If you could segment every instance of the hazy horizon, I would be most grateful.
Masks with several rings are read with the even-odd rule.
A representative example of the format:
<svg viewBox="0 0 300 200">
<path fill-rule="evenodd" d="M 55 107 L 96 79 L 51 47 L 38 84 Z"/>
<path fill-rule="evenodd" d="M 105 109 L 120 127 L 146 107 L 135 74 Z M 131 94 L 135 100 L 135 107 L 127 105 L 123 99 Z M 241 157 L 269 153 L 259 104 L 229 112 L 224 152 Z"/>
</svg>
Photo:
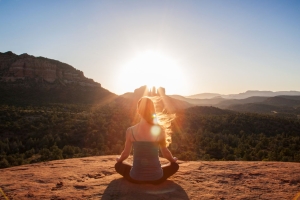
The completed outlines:
<svg viewBox="0 0 300 200">
<path fill-rule="evenodd" d="M 0 52 L 12 51 L 17 54 L 27 53 L 36 56 L 41 56 L 57 60 L 71 65 L 75 68 L 83 71 L 86 77 L 91 78 L 100 83 L 105 88 L 119 95 L 147 84 L 165 87 L 167 94 L 177 94 L 188 96 L 203 93 L 236 94 L 245 92 L 249 90 L 272 91 L 300 91 L 300 37 L 300 2 L 295 0 L 283 1 L 272 0 L 258 1 L 237 1 L 233 0 L 223 1 L 190 1 L 186 2 L 178 1 L 81 1 L 77 0 L 55 1 L 39 1 L 35 0 L 21 1 L 0 0 L 0 24 L 2 28 L 0 35 Z"/>
</svg>

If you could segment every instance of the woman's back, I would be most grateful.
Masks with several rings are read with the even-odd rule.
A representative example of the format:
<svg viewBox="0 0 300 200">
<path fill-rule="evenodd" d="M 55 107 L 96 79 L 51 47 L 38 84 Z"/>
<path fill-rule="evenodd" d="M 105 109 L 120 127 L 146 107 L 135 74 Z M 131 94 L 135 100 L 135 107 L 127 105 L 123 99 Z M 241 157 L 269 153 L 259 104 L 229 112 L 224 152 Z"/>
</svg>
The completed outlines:
<svg viewBox="0 0 300 200">
<path fill-rule="evenodd" d="M 152 136 L 151 129 L 148 129 L 148 127 L 143 127 L 142 128 L 143 124 L 139 124 L 136 126 L 131 128 L 132 137 L 133 141 L 133 166 L 130 172 L 131 177 L 136 180 L 147 181 L 151 181 L 160 179 L 163 175 L 163 173 L 159 159 L 159 144 L 158 140 L 160 135 Z M 140 130 L 148 131 L 150 132 L 140 132 Z M 138 141 L 136 138 L 137 135 Z"/>
<path fill-rule="evenodd" d="M 132 142 L 137 141 L 144 141 L 153 142 L 157 142 L 161 140 L 163 135 L 163 129 L 158 125 L 151 125 L 144 122 L 140 122 L 134 126 L 130 127 L 131 135 L 132 136 L 131 139 Z"/>
</svg>

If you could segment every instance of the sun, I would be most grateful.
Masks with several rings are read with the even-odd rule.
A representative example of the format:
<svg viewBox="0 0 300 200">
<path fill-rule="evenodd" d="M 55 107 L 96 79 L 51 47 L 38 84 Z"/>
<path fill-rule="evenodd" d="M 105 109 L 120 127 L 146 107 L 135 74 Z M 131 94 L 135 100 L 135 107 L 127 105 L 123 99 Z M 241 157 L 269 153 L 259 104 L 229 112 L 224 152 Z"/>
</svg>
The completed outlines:
<svg viewBox="0 0 300 200">
<path fill-rule="evenodd" d="M 175 59 L 171 59 L 160 52 L 154 51 L 149 51 L 140 53 L 123 66 L 119 74 L 118 82 L 119 86 L 128 92 L 132 91 L 137 88 L 141 86 L 146 85 L 150 88 L 154 86 L 157 88 L 162 87 L 166 88 L 167 93 L 172 91 L 175 92 L 176 88 L 182 87 L 184 84 L 184 74 L 182 69 L 176 61 Z"/>
</svg>

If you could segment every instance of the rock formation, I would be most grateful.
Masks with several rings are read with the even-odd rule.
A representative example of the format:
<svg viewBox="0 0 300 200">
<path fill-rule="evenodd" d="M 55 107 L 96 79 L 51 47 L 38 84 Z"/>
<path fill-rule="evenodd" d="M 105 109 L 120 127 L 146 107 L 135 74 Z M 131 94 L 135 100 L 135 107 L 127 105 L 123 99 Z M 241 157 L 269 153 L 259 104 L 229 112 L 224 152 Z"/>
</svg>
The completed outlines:
<svg viewBox="0 0 300 200">
<path fill-rule="evenodd" d="M 56 60 L 48 59 L 49 58 L 31 56 L 27 54 L 17 55 L 11 52 L 4 53 L 0 53 L 0 104 L 31 105 L 55 103 L 62 103 L 99 104 L 111 101 L 118 96 L 103 88 L 102 88 L 100 84 L 90 79 L 85 77 L 82 71 L 76 69 L 69 65 Z"/>
<path fill-rule="evenodd" d="M 180 167 L 178 172 L 163 183 L 158 185 L 144 184 L 134 184 L 127 181 L 114 171 L 114 165 L 116 156 L 99 156 L 95 157 L 76 158 L 64 160 L 58 160 L 14 167 L 4 169 L 0 169 L 0 199 L 77 199 L 128 200 L 150 200 L 155 199 L 186 200 L 196 200 L 217 199 L 221 200 L 230 199 L 300 199 L 299 189 L 300 185 L 300 163 L 265 162 L 219 161 L 178 161 Z M 162 164 L 167 163 L 165 159 L 161 159 Z M 127 161 L 132 162 L 131 156 Z"/>
<path fill-rule="evenodd" d="M 141 86 L 141 87 L 134 90 L 134 95 L 139 97 L 144 96 L 164 96 L 166 95 L 165 90 L 165 88 L 161 87 L 160 86 L 157 90 L 156 87 L 153 87 L 149 89 L 147 86 Z"/>
<path fill-rule="evenodd" d="M 27 81 L 29 80 L 37 82 L 43 82 L 51 84 L 58 83 L 62 85 L 71 84 L 77 84 L 82 86 L 97 87 L 101 87 L 101 85 L 95 82 L 91 79 L 85 77 L 82 71 L 78 70 L 67 64 L 54 60 L 46 58 L 40 57 L 36 57 L 26 54 L 17 55 L 9 51 L 5 53 L 0 53 L 0 82 L 13 83 L 19 81 Z"/>
<path fill-rule="evenodd" d="M 155 102 L 156 106 L 156 111 L 162 112 L 161 111 L 165 112 L 174 113 L 175 111 L 185 109 L 190 107 L 194 105 L 187 103 L 187 102 L 172 98 L 170 96 L 166 95 L 165 88 L 161 87 L 160 86 L 157 90 L 155 87 L 150 88 L 150 89 L 146 86 L 142 86 L 139 88 L 135 89 L 133 93 L 126 93 L 121 96 L 127 99 L 131 99 L 132 101 L 131 105 L 135 108 L 139 99 L 144 96 L 148 96 L 152 98 Z"/>
</svg>

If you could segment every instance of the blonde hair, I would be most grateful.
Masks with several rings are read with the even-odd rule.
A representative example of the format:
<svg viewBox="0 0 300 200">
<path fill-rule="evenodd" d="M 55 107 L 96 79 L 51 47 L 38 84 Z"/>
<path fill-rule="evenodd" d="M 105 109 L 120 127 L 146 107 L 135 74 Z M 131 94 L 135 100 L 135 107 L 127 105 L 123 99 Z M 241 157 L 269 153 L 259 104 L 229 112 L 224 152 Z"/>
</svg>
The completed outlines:
<svg viewBox="0 0 300 200">
<path fill-rule="evenodd" d="M 163 102 L 161 97 L 155 96 L 156 97 L 151 97 L 143 96 L 138 102 L 138 109 L 139 113 L 148 123 L 152 125 L 157 124 L 163 129 L 163 132 L 165 136 L 165 140 L 164 143 L 167 148 L 172 141 L 171 136 L 172 133 L 171 126 L 172 119 L 173 120 L 177 117 L 173 114 L 168 113 L 164 108 Z"/>
<path fill-rule="evenodd" d="M 139 113 L 149 124 L 154 125 L 154 118 L 156 114 L 154 104 L 152 100 L 148 97 L 145 96 L 140 99 L 137 104 Z"/>
</svg>

